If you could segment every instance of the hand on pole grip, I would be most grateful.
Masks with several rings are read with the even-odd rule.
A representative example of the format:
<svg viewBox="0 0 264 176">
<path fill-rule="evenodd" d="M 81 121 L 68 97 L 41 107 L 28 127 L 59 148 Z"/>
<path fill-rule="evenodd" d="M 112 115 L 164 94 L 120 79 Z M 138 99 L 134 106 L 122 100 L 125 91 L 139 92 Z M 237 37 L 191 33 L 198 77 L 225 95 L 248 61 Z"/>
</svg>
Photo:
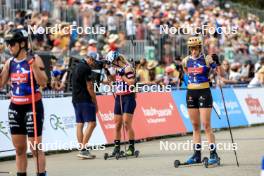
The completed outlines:
<svg viewBox="0 0 264 176">
<path fill-rule="evenodd" d="M 218 66 L 222 65 L 221 64 L 219 60 L 219 58 L 217 54 L 212 54 L 212 58 L 216 65 Z"/>
<path fill-rule="evenodd" d="M 30 65 L 32 65 L 33 64 L 35 60 L 34 53 L 30 50 L 27 55 L 27 60 Z"/>
</svg>

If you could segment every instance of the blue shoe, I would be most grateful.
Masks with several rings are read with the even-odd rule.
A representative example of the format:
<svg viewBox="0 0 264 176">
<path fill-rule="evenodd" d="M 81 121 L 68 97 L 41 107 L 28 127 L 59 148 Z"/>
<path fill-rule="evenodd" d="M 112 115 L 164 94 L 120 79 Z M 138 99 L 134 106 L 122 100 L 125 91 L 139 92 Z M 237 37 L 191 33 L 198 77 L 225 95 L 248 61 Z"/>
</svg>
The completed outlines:
<svg viewBox="0 0 264 176">
<path fill-rule="evenodd" d="M 217 164 L 219 159 L 218 156 L 218 155 L 215 151 L 210 153 L 210 157 L 208 161 L 209 166 L 210 165 Z"/>
<path fill-rule="evenodd" d="M 191 164 L 201 163 L 201 153 L 199 152 L 195 152 L 186 162 L 186 163 Z"/>
</svg>

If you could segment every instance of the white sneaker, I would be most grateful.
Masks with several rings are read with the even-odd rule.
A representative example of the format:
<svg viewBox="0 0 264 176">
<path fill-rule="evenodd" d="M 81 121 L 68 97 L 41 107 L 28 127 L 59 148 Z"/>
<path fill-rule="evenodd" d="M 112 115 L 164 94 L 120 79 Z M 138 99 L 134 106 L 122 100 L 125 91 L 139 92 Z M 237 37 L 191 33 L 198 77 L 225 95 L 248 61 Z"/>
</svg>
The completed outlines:
<svg viewBox="0 0 264 176">
<path fill-rule="evenodd" d="M 89 150 L 83 150 L 85 151 L 80 151 L 78 155 L 77 156 L 84 159 L 93 159 L 97 156 L 91 154 Z"/>
</svg>

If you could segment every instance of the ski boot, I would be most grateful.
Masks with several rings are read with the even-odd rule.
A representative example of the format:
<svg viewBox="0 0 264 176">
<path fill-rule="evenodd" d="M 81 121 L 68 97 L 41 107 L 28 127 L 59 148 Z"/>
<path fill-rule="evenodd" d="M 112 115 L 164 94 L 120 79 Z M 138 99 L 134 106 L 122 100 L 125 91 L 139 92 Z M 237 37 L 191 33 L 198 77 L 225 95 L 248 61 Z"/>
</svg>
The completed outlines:
<svg viewBox="0 0 264 176">
<path fill-rule="evenodd" d="M 211 151 L 210 153 L 210 157 L 208 161 L 208 164 L 211 165 L 216 164 L 220 165 L 220 158 L 219 158 L 217 153 L 215 152 L 217 151 Z"/>
<path fill-rule="evenodd" d="M 126 150 L 126 155 L 129 156 L 133 156 L 135 152 L 135 149 L 133 145 L 129 145 L 127 152 Z"/>
<path fill-rule="evenodd" d="M 191 164 L 196 164 L 201 163 L 201 152 L 199 151 L 195 151 L 193 155 L 187 159 L 186 163 Z"/>
</svg>

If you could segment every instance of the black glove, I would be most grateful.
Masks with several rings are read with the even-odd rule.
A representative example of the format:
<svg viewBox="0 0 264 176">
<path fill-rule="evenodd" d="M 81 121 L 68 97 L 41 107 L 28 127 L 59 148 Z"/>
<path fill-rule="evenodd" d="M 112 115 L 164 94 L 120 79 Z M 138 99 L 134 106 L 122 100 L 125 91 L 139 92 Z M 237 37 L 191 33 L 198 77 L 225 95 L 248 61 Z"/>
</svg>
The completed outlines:
<svg viewBox="0 0 264 176">
<path fill-rule="evenodd" d="M 212 58 L 216 65 L 219 66 L 222 64 L 220 63 L 218 55 L 214 54 L 212 54 Z"/>
<path fill-rule="evenodd" d="M 32 50 L 29 50 L 27 53 L 27 60 L 30 65 L 34 62 L 35 59 L 34 54 Z"/>
</svg>

